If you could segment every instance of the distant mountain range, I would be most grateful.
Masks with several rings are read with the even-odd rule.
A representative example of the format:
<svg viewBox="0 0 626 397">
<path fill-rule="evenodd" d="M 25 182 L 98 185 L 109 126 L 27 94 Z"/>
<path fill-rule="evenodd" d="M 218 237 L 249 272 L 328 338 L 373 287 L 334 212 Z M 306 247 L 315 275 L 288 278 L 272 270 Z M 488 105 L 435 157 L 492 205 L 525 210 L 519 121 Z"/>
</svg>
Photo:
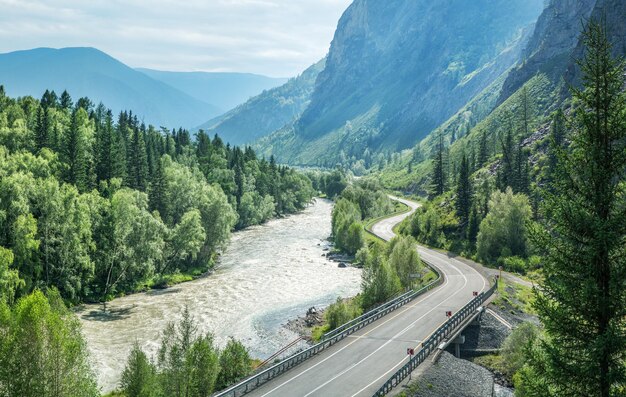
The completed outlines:
<svg viewBox="0 0 626 397">
<path fill-rule="evenodd" d="M 282 86 L 265 91 L 257 96 L 250 99 L 241 105 L 222 115 L 205 123 L 198 127 L 203 129 L 212 134 L 216 133 L 221 136 L 223 140 L 235 145 L 248 144 L 294 122 L 309 105 L 317 77 L 324 67 L 325 58 L 310 67 L 297 77 L 290 80 Z"/>
<path fill-rule="evenodd" d="M 232 109 L 264 91 L 280 86 L 287 82 L 288 78 L 274 78 L 256 74 L 242 73 L 200 72 L 170 72 L 141 68 L 137 68 L 135 69 L 155 79 L 165 83 L 197 99 L 216 106 L 224 112 Z"/>
<path fill-rule="evenodd" d="M 54 90 L 59 94 L 66 89 L 75 100 L 85 96 L 97 103 L 102 102 L 116 113 L 122 110 L 130 110 L 146 123 L 171 128 L 183 127 L 191 128 L 219 115 L 256 94 L 279 85 L 287 80 L 249 74 L 193 72 L 189 73 L 165 72 L 144 69 L 136 70 L 95 48 L 77 47 L 60 49 L 42 48 L 0 54 L 0 82 L 10 96 L 30 96 L 40 97 L 46 89 Z"/>
</svg>

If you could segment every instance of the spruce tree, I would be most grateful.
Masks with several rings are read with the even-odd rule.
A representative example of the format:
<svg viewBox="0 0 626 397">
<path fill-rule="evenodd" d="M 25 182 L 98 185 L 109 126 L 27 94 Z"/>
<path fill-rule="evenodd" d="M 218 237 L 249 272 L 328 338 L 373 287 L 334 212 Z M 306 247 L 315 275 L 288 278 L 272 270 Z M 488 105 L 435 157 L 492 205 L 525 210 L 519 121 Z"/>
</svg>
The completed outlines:
<svg viewBox="0 0 626 397">
<path fill-rule="evenodd" d="M 144 132 L 138 128 L 133 128 L 130 152 L 129 173 L 129 180 L 128 185 L 132 188 L 142 191 L 146 191 L 147 187 L 148 167 L 146 149 L 144 138 Z"/>
<path fill-rule="evenodd" d="M 624 363 L 626 348 L 626 178 L 626 96 L 623 90 L 625 61 L 611 58 L 611 47 L 604 27 L 592 21 L 584 31 L 585 55 L 579 63 L 583 74 L 584 89 L 573 89 L 574 103 L 570 149 L 555 148 L 558 160 L 552 191 L 546 194 L 544 212 L 548 218 L 543 231 L 535 230 L 533 237 L 536 246 L 544 250 L 544 283 L 537 291 L 536 309 L 549 337 L 542 344 L 544 361 L 532 360 L 533 375 L 525 380 L 536 383 L 538 379 L 548 386 L 544 395 L 581 396 L 598 396 L 605 397 L 622 395 L 626 381 L 626 367 Z"/>
<path fill-rule="evenodd" d="M 47 108 L 39 107 L 37 115 L 37 121 L 35 133 L 35 139 L 36 147 L 38 151 L 49 145 L 48 140 L 49 128 L 48 117 L 48 113 Z"/>
<path fill-rule="evenodd" d="M 435 155 L 434 160 L 433 169 L 431 179 L 431 195 L 435 197 L 440 195 L 444 193 L 446 189 L 446 178 L 445 153 L 445 149 L 443 140 L 443 136 L 440 134 L 439 138 L 439 142 L 437 146 Z"/>
<path fill-rule="evenodd" d="M 457 184 L 456 213 L 459 218 L 460 224 L 464 229 L 467 224 L 470 216 L 470 210 L 472 206 L 472 190 L 469 166 L 466 156 L 463 153 L 459 174 L 459 176 Z"/>
<path fill-rule="evenodd" d="M 73 103 L 71 97 L 68 92 L 64 90 L 60 98 L 60 105 L 62 109 L 69 110 L 73 107 Z"/>
<path fill-rule="evenodd" d="M 476 205 L 473 205 L 470 214 L 467 230 L 467 239 L 473 249 L 475 249 L 476 242 L 480 224 L 481 219 L 480 218 L 477 210 Z"/>
<path fill-rule="evenodd" d="M 547 178 L 550 182 L 557 169 L 557 151 L 563 146 L 565 126 L 565 117 L 562 109 L 558 109 L 556 113 L 554 114 L 551 126 L 550 135 L 550 145 L 547 152 L 548 158 Z"/>
<path fill-rule="evenodd" d="M 506 190 L 507 187 L 513 187 L 516 185 L 515 180 L 515 172 L 514 168 L 515 156 L 512 133 L 510 128 L 506 131 L 505 139 L 501 141 L 502 158 L 500 167 L 497 176 L 498 188 L 502 191 Z"/>
<path fill-rule="evenodd" d="M 479 168 L 483 167 L 486 163 L 488 159 L 489 154 L 487 142 L 487 137 L 486 132 L 483 132 L 481 136 L 477 164 L 477 168 Z"/>
</svg>

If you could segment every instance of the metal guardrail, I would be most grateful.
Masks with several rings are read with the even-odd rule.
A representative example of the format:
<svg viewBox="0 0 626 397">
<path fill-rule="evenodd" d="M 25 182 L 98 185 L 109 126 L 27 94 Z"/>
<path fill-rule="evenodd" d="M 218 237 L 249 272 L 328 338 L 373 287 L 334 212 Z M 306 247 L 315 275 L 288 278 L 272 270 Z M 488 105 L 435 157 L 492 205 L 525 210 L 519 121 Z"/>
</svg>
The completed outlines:
<svg viewBox="0 0 626 397">
<path fill-rule="evenodd" d="M 416 291 L 411 291 L 396 298 L 345 324 L 324 336 L 321 342 L 307 349 L 297 353 L 270 367 L 228 388 L 213 395 L 213 397 L 237 397 L 242 396 L 250 392 L 269 381 L 286 372 L 292 368 L 332 346 L 346 337 L 386 315 L 410 302 L 419 296 L 441 284 L 443 278 L 440 272 L 432 265 L 426 261 L 421 261 L 433 269 L 437 275 L 437 278 L 422 288 Z"/>
<path fill-rule="evenodd" d="M 387 380 L 372 397 L 382 397 L 389 393 L 393 388 L 397 386 L 430 355 L 433 351 L 437 349 L 441 342 L 445 340 L 465 319 L 474 314 L 479 307 L 492 295 L 497 288 L 498 284 L 498 279 L 490 289 L 480 294 L 467 304 L 434 332 L 427 340 L 423 342 L 422 347 L 411 359 Z"/>
</svg>

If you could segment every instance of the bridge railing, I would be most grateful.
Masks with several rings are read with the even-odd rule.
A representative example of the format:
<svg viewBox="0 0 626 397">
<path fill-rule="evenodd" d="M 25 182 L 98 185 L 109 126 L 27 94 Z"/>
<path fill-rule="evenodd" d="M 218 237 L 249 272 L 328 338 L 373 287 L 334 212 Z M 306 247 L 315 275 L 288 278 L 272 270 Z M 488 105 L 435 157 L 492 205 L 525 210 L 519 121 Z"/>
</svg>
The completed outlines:
<svg viewBox="0 0 626 397">
<path fill-rule="evenodd" d="M 422 343 L 422 347 L 412 358 L 387 380 L 373 396 L 376 397 L 382 397 L 389 393 L 393 388 L 397 386 L 430 355 L 446 338 L 450 337 L 452 332 L 469 317 L 473 315 L 494 292 L 497 288 L 497 279 L 493 286 L 488 290 L 480 294 L 467 304 L 434 332 L 427 340 Z"/>
<path fill-rule="evenodd" d="M 384 316 L 410 302 L 419 296 L 441 284 L 443 280 L 442 276 L 435 266 L 426 261 L 421 261 L 433 269 L 437 275 L 437 278 L 417 291 L 411 291 L 396 298 L 376 308 L 345 324 L 333 331 L 325 335 L 319 343 L 309 348 L 297 353 L 266 369 L 224 390 L 214 394 L 214 397 L 234 397 L 243 396 L 267 382 L 286 372 L 292 368 L 332 346 L 346 337 Z"/>
</svg>

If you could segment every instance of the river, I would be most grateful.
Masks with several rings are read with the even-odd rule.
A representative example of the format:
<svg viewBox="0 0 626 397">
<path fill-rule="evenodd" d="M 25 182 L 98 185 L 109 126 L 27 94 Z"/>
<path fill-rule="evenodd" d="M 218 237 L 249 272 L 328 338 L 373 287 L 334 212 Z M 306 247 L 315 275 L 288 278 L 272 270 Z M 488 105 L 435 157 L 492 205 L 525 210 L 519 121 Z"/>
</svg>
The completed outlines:
<svg viewBox="0 0 626 397">
<path fill-rule="evenodd" d="M 249 349 L 253 357 L 264 359 L 298 336 L 282 327 L 288 320 L 304 314 L 309 307 L 327 305 L 340 296 L 354 296 L 360 290 L 360 270 L 353 268 L 340 268 L 323 257 L 331 229 L 330 224 L 331 202 L 319 199 L 301 213 L 276 220 L 235 233 L 212 274 L 203 278 L 166 289 L 131 295 L 113 300 L 107 305 L 113 315 L 102 316 L 100 305 L 87 305 L 78 312 L 99 384 L 105 393 L 117 387 L 128 353 L 136 340 L 149 355 L 154 355 L 159 347 L 160 334 L 168 322 L 178 320 L 186 304 L 202 332 L 213 332 L 220 347 L 224 345 L 230 336 L 242 341 Z"/>
</svg>

